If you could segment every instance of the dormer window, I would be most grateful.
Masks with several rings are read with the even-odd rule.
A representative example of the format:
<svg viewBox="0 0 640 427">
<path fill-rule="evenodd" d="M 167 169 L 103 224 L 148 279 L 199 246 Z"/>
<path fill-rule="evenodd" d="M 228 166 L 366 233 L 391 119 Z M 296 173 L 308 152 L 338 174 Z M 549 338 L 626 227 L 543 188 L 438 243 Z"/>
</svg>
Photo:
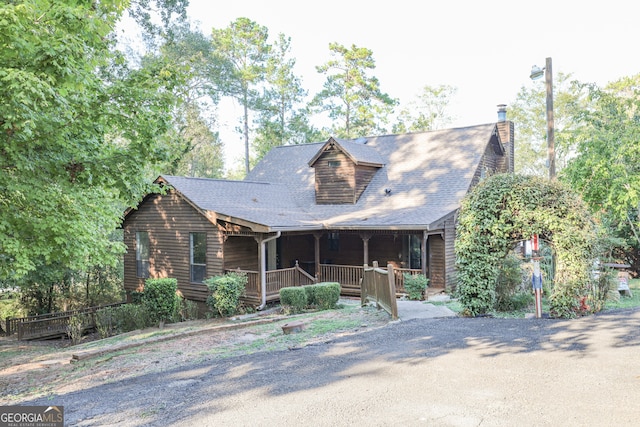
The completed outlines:
<svg viewBox="0 0 640 427">
<path fill-rule="evenodd" d="M 330 138 L 309 162 L 309 166 L 314 168 L 315 178 L 316 204 L 355 204 L 378 170 L 384 166 L 381 156 L 374 148 L 351 141 Z"/>
</svg>

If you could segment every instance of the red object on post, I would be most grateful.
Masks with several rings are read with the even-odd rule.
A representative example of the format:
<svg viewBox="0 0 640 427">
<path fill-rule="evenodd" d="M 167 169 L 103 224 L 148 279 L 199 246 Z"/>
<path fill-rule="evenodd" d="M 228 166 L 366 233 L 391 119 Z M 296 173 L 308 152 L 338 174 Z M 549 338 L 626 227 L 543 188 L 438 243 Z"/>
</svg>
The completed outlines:
<svg viewBox="0 0 640 427">
<path fill-rule="evenodd" d="M 531 239 L 532 246 L 532 250 L 534 251 L 538 251 L 539 249 L 538 235 L 536 234 L 534 234 Z"/>
</svg>

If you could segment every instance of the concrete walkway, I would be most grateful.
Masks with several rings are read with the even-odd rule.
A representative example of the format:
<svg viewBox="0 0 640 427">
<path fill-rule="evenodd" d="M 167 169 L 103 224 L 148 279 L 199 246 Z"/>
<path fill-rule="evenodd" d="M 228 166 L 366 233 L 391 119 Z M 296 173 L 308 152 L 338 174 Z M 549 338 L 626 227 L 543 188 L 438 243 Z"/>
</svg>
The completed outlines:
<svg viewBox="0 0 640 427">
<path fill-rule="evenodd" d="M 435 305 L 425 301 L 397 300 L 398 316 L 400 320 L 420 319 L 431 318 L 438 318 L 457 317 L 456 313 L 445 306 Z"/>
</svg>

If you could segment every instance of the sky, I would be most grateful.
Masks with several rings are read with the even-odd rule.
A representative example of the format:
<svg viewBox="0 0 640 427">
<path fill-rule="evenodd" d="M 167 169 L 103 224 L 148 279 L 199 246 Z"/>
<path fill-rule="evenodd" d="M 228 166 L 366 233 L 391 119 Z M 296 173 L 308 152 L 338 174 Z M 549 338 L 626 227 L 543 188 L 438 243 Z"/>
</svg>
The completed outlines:
<svg viewBox="0 0 640 427">
<path fill-rule="evenodd" d="M 190 0 L 189 15 L 207 35 L 213 28 L 225 28 L 238 17 L 246 17 L 268 28 L 272 41 L 280 32 L 291 38 L 291 54 L 296 60 L 296 73 L 311 96 L 321 90 L 325 77 L 314 68 L 330 60 L 329 43 L 336 42 L 347 47 L 354 45 L 372 50 L 376 66 L 370 73 L 378 78 L 382 91 L 404 103 L 410 102 L 426 86 L 450 85 L 458 89 L 448 111 L 454 117 L 453 128 L 497 121 L 497 105 L 514 102 L 520 88 L 543 83 L 543 79 L 534 83 L 528 78 L 533 65 L 544 67 L 546 57 L 552 58 L 553 73 L 571 74 L 575 79 L 603 86 L 622 77 L 640 73 L 640 57 L 637 46 L 640 30 L 637 19 L 640 6 L 626 0 L 610 0 L 606 2 L 583 2 L 560 0 L 539 0 L 528 2 L 509 0 L 396 0 L 392 1 L 328 0 L 317 2 L 282 0 Z M 227 103 L 220 108 L 221 133 L 228 162 L 242 157 L 241 138 L 232 132 L 240 107 Z"/>
</svg>

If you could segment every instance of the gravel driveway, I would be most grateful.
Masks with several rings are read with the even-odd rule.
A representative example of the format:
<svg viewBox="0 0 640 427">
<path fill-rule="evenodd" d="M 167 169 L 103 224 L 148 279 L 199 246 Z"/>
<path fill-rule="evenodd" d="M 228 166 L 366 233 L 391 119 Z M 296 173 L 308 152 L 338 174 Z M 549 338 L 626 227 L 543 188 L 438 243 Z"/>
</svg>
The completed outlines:
<svg viewBox="0 0 640 427">
<path fill-rule="evenodd" d="M 271 351 L 204 361 L 186 361 L 170 369 L 20 403 L 26 405 L 63 405 L 68 426 L 349 426 L 636 426 L 640 417 L 640 310 L 634 309 L 571 320 L 467 318 L 420 319 L 392 322 L 385 326 L 290 350 Z"/>
</svg>

